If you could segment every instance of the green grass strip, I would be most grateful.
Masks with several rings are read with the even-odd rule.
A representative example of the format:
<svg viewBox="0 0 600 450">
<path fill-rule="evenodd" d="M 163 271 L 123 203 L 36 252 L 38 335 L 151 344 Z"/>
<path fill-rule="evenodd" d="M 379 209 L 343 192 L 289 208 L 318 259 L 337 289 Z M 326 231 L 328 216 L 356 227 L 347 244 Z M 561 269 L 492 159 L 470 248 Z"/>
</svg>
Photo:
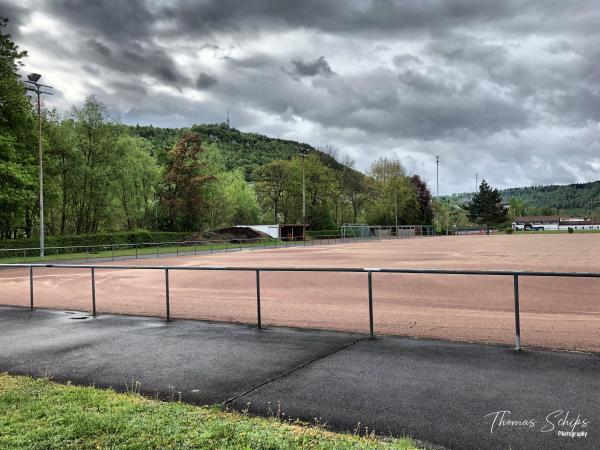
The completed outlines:
<svg viewBox="0 0 600 450">
<path fill-rule="evenodd" d="M 333 433 L 318 426 L 286 422 L 273 418 L 258 418 L 239 413 L 221 411 L 218 407 L 198 407 L 175 401 L 165 402 L 148 399 L 133 393 L 123 394 L 110 390 L 56 384 L 46 379 L 35 379 L 23 376 L 12 376 L 0 373 L 0 449 L 162 449 L 166 448 L 187 449 L 378 449 L 416 449 L 416 443 L 410 439 L 380 439 L 371 434 L 364 436 Z"/>
</svg>

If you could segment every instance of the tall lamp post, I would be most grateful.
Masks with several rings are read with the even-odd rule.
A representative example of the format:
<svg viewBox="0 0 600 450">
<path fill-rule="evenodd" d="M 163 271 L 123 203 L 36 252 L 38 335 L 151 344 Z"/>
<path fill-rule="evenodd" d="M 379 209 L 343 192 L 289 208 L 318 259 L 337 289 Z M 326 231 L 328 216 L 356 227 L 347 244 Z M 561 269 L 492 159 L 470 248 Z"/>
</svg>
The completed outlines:
<svg viewBox="0 0 600 450">
<path fill-rule="evenodd" d="M 42 75 L 35 73 L 28 74 L 28 80 L 24 80 L 26 90 L 36 93 L 37 101 L 38 129 L 38 146 L 39 168 L 39 195 L 40 217 L 40 256 L 44 257 L 44 233 L 45 229 L 44 222 L 44 204 L 43 181 L 43 166 L 42 143 L 41 107 L 41 94 L 54 95 L 50 92 L 44 91 L 43 88 L 51 89 L 53 87 L 38 83 L 38 82 Z"/>
<path fill-rule="evenodd" d="M 303 202 L 302 209 L 302 215 L 303 225 L 307 224 L 306 223 L 306 204 L 305 181 L 305 159 L 308 155 L 308 149 L 304 148 L 300 148 L 300 156 L 302 159 L 302 204 Z"/>
<path fill-rule="evenodd" d="M 441 157 L 437 156 L 436 157 L 436 195 L 439 199 L 439 158 Z"/>
</svg>

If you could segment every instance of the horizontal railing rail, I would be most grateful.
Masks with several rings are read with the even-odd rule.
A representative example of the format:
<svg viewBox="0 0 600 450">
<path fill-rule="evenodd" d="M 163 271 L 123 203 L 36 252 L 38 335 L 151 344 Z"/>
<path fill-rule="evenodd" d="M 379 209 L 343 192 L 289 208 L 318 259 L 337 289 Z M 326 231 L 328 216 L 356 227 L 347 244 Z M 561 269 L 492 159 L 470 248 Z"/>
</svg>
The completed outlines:
<svg viewBox="0 0 600 450">
<path fill-rule="evenodd" d="M 256 272 L 257 327 L 262 328 L 260 277 L 260 272 L 310 272 L 343 273 L 367 273 L 368 291 L 369 333 L 371 338 L 375 338 L 373 311 L 373 296 L 372 279 L 374 273 L 453 275 L 482 276 L 508 276 L 513 277 L 513 285 L 515 328 L 515 350 L 521 350 L 521 343 L 519 277 L 556 277 L 579 278 L 600 278 L 600 272 L 530 271 L 496 270 L 444 269 L 379 268 L 299 267 L 288 267 L 210 266 L 126 265 L 54 264 L 30 264 L 18 263 L 14 264 L 0 264 L 0 268 L 29 268 L 30 309 L 34 309 L 34 269 L 90 269 L 91 276 L 92 315 L 96 316 L 96 294 L 95 275 L 97 270 L 156 270 L 163 271 L 165 276 L 165 297 L 166 321 L 170 321 L 170 294 L 169 271 L 211 271 Z"/>
<path fill-rule="evenodd" d="M 12 248 L 0 248 L 0 260 L 7 259 L 17 262 L 26 262 L 30 260 L 52 261 L 67 260 L 85 260 L 105 258 L 112 260 L 118 258 L 137 259 L 154 255 L 158 258 L 162 255 L 188 255 L 200 252 L 231 251 L 238 249 L 264 247 L 280 247 L 321 244 L 325 243 L 330 244 L 341 240 L 340 236 L 320 236 L 304 238 L 294 237 L 269 238 L 265 237 L 255 238 L 234 238 L 219 240 L 183 241 L 148 242 L 138 243 L 104 244 L 45 247 L 45 257 L 39 257 L 40 247 Z"/>
<path fill-rule="evenodd" d="M 332 244 L 358 241 L 399 239 L 421 237 L 426 235 L 410 235 L 401 233 L 390 236 L 363 237 L 359 236 L 342 236 L 338 234 L 300 237 L 285 236 L 278 238 L 269 237 L 249 238 L 234 238 L 215 240 L 176 241 L 108 244 L 103 244 L 45 247 L 45 257 L 39 257 L 39 247 L 16 248 L 0 248 L 0 262 L 7 259 L 11 264 L 21 262 L 49 261 L 90 260 L 108 259 L 113 261 L 117 259 L 135 259 L 146 258 L 154 256 L 158 258 L 162 255 L 195 255 L 201 252 L 227 252 L 239 250 L 246 248 L 262 248 L 315 245 Z M 386 226 L 377 228 L 387 230 Z"/>
</svg>

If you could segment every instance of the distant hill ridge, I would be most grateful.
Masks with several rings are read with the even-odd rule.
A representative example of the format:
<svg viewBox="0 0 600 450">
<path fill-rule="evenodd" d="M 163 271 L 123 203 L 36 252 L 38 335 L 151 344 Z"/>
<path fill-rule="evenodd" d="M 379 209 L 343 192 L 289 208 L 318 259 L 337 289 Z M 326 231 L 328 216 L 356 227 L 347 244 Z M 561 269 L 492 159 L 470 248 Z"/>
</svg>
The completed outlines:
<svg viewBox="0 0 600 450">
<path fill-rule="evenodd" d="M 566 185 L 547 185 L 524 187 L 509 188 L 500 191 L 506 203 L 513 197 L 523 200 L 527 205 L 540 208 L 550 208 L 554 210 L 559 210 L 562 214 L 584 215 L 586 210 L 590 210 L 590 200 L 596 200 L 600 202 L 600 180 L 598 181 L 583 183 L 577 183 Z M 463 203 L 470 201 L 473 193 L 461 193 L 453 194 L 446 197 L 453 201 Z M 600 203 L 594 203 L 595 210 L 600 208 Z"/>
<path fill-rule="evenodd" d="M 300 148 L 308 148 L 311 152 L 315 152 L 326 165 L 334 169 L 340 169 L 342 165 L 331 156 L 306 143 L 270 137 L 255 133 L 246 133 L 230 127 L 225 123 L 220 124 L 208 124 L 194 125 L 189 128 L 163 128 L 151 126 L 127 126 L 132 133 L 147 139 L 151 142 L 154 149 L 159 153 L 159 158 L 161 152 L 165 153 L 172 148 L 183 133 L 191 131 L 199 133 L 207 144 L 212 143 L 216 144 L 224 160 L 225 170 L 232 170 L 238 168 L 243 168 L 247 180 L 251 180 L 251 175 L 257 167 L 274 160 L 282 160 L 291 159 L 294 155 L 298 155 Z"/>
</svg>

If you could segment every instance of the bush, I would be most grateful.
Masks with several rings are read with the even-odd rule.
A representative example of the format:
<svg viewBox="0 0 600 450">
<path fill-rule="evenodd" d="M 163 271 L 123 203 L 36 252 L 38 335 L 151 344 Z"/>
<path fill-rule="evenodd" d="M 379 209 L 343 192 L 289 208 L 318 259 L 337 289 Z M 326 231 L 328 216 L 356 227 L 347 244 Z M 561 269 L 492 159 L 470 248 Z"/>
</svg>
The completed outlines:
<svg viewBox="0 0 600 450">
<path fill-rule="evenodd" d="M 573 233 L 574 231 L 575 230 L 571 227 L 568 227 L 568 233 Z"/>
<path fill-rule="evenodd" d="M 151 242 L 173 242 L 182 240 L 190 233 L 178 232 L 153 232 L 146 230 L 133 230 L 135 231 L 124 232 L 102 233 L 84 235 L 46 236 L 45 247 L 62 247 L 103 245 L 120 244 L 129 244 Z M 17 248 L 39 248 L 39 239 L 16 239 L 0 240 L 0 249 Z"/>
<path fill-rule="evenodd" d="M 513 230 L 512 227 L 509 227 L 505 228 L 504 232 L 506 233 L 504 234 L 513 234 Z"/>
</svg>

